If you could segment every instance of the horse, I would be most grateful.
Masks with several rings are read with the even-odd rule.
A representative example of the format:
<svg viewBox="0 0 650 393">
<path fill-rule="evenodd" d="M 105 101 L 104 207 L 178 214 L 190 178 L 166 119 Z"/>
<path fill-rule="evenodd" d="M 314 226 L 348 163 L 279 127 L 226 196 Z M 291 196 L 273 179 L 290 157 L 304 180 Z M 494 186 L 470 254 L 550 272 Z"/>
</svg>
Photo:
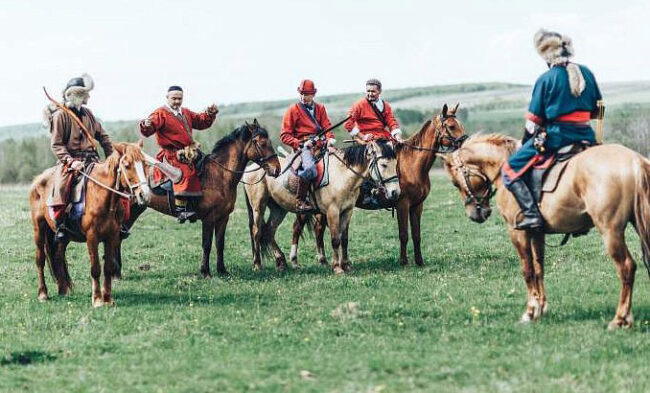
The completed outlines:
<svg viewBox="0 0 650 393">
<path fill-rule="evenodd" d="M 355 202 L 359 196 L 361 183 L 367 179 L 384 189 L 388 198 L 394 201 L 399 197 L 400 189 L 397 180 L 396 155 L 389 143 L 372 142 L 367 144 L 348 147 L 343 151 L 344 157 L 340 157 L 339 152 L 329 153 L 329 184 L 313 191 L 314 202 L 319 212 L 327 217 L 330 228 L 332 249 L 332 269 L 338 275 L 350 270 L 351 266 L 348 257 L 348 230 Z M 253 256 L 253 270 L 260 270 L 262 266 L 260 255 L 261 250 L 265 254 L 271 249 L 275 257 L 277 270 L 286 270 L 286 257 L 275 241 L 275 233 L 288 211 L 295 212 L 295 196 L 284 188 L 282 176 L 276 179 L 260 179 L 258 174 L 250 173 L 244 176 L 246 197 L 249 219 L 249 226 Z M 264 222 L 264 214 L 267 207 L 271 210 L 268 220 Z"/>
<path fill-rule="evenodd" d="M 650 267 L 650 161 L 636 152 L 617 144 L 600 145 L 589 148 L 570 159 L 554 192 L 543 194 L 540 205 L 540 210 L 546 222 L 544 231 L 534 232 L 514 229 L 520 210 L 513 195 L 506 190 L 500 175 L 501 166 L 521 144 L 511 137 L 497 134 L 473 136 L 457 151 L 449 155 L 442 155 L 447 173 L 463 199 L 467 216 L 472 220 L 479 223 L 484 222 L 490 215 L 490 199 L 496 191 L 497 206 L 506 223 L 510 238 L 520 258 L 527 294 L 526 310 L 521 319 L 522 323 L 540 319 L 547 309 L 547 299 L 544 284 L 544 249 L 546 233 L 561 233 L 568 234 L 585 233 L 595 226 L 600 233 L 607 251 L 615 263 L 621 286 L 616 314 L 608 326 L 609 330 L 630 327 L 633 322 L 631 304 L 636 265 L 625 242 L 624 235 L 627 224 L 631 222 L 640 238 L 645 266 Z"/>
<path fill-rule="evenodd" d="M 81 237 L 72 233 L 68 238 L 77 242 L 86 242 L 90 259 L 92 287 L 92 306 L 114 305 L 111 284 L 116 247 L 119 243 L 119 230 L 125 214 L 125 207 L 118 198 L 133 198 L 137 204 L 145 204 L 151 195 L 145 174 L 146 165 L 141 140 L 138 144 L 124 143 L 113 144 L 113 153 L 102 163 L 96 163 L 88 173 L 83 172 L 89 179 L 86 185 L 85 198 L 85 210 L 80 220 Z M 35 178 L 30 188 L 30 208 L 33 225 L 36 250 L 35 260 L 38 272 L 38 300 L 45 301 L 49 299 L 43 271 L 46 257 L 52 274 L 57 281 L 59 294 L 67 296 L 72 286 L 72 281 L 69 275 L 65 253 L 69 241 L 55 242 L 55 223 L 48 213 L 47 198 L 53 188 L 53 173 L 56 168 L 49 168 Z M 104 282 L 100 290 L 100 278 L 102 267 L 99 259 L 98 246 L 101 241 L 104 245 Z"/>
<path fill-rule="evenodd" d="M 407 247 L 409 219 L 414 248 L 415 263 L 420 267 L 424 264 L 421 251 L 421 236 L 420 225 L 424 202 L 429 194 L 431 187 L 429 176 L 429 172 L 435 160 L 437 152 L 457 149 L 465 139 L 464 128 L 461 122 L 455 117 L 459 104 L 449 109 L 445 103 L 440 113 L 424 123 L 419 132 L 412 136 L 403 143 L 397 145 L 397 160 L 400 188 L 401 192 L 396 204 L 400 245 L 400 265 L 408 265 Z M 327 224 L 326 217 L 321 214 L 316 214 L 313 227 L 316 241 L 318 259 L 321 264 L 326 264 L 323 239 L 325 228 Z M 298 245 L 306 220 L 306 215 L 298 214 L 293 225 L 293 234 L 290 261 L 294 267 L 298 267 Z"/>
<path fill-rule="evenodd" d="M 252 124 L 247 123 L 237 128 L 228 135 L 216 142 L 211 153 L 207 155 L 201 176 L 202 192 L 202 197 L 197 207 L 197 217 L 202 221 L 202 245 L 203 253 L 200 271 L 204 278 L 211 278 L 210 259 L 210 254 L 214 239 L 216 236 L 217 264 L 217 272 L 221 275 L 228 275 L 224 260 L 224 251 L 225 233 L 230 214 L 234 210 L 238 185 L 244 173 L 251 170 L 256 171 L 263 167 L 263 176 L 277 176 L 280 171 L 280 164 L 266 129 L 255 120 Z M 170 209 L 168 196 L 153 194 L 147 206 L 166 215 L 175 216 Z M 133 213 L 126 225 L 130 228 L 147 207 Z M 258 165 L 252 169 L 245 169 L 250 160 Z M 121 251 L 118 260 L 121 269 Z"/>
</svg>

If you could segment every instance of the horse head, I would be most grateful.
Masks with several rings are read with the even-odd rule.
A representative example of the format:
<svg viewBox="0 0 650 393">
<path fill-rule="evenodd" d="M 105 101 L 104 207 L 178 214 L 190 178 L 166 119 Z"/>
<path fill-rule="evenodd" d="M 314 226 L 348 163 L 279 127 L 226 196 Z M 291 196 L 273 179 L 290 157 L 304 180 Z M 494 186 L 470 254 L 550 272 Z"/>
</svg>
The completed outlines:
<svg viewBox="0 0 650 393">
<path fill-rule="evenodd" d="M 368 166 L 369 175 L 372 180 L 384 194 L 387 200 L 393 202 L 398 199 L 401 191 L 400 188 L 397 167 L 397 157 L 394 149 L 391 143 L 380 141 L 372 141 L 367 144 L 365 149 L 366 159 Z"/>
<path fill-rule="evenodd" d="M 443 160 L 445 169 L 454 186 L 459 190 L 468 217 L 475 222 L 481 223 L 487 220 L 491 213 L 490 199 L 496 194 L 494 183 L 500 178 L 500 169 L 504 160 L 517 148 L 517 141 L 513 138 L 507 136 L 494 134 L 485 135 L 477 134 L 470 138 L 457 150 L 451 153 L 444 154 L 440 153 L 436 155 Z"/>
<path fill-rule="evenodd" d="M 258 123 L 257 119 L 254 119 L 253 124 L 245 123 L 244 127 L 245 139 L 249 141 L 246 148 L 245 152 L 247 159 L 254 162 L 264 169 L 269 176 L 276 177 L 279 175 L 281 170 L 280 163 L 271 141 L 267 130 Z"/>
<path fill-rule="evenodd" d="M 113 145 L 116 162 L 115 169 L 117 172 L 117 178 L 116 183 L 119 184 L 119 188 L 125 190 L 129 190 L 132 198 L 140 205 L 145 205 L 150 201 L 151 195 L 151 191 L 148 184 L 146 173 L 146 165 L 145 156 L 142 150 L 143 142 L 141 139 L 138 143 L 132 143 L 120 142 Z"/>
<path fill-rule="evenodd" d="M 457 119 L 456 114 L 459 106 L 458 102 L 453 108 L 449 109 L 446 103 L 444 104 L 440 113 L 434 117 L 431 124 L 436 131 L 436 137 L 439 152 L 449 152 L 458 149 L 468 137 L 461 122 Z"/>
</svg>

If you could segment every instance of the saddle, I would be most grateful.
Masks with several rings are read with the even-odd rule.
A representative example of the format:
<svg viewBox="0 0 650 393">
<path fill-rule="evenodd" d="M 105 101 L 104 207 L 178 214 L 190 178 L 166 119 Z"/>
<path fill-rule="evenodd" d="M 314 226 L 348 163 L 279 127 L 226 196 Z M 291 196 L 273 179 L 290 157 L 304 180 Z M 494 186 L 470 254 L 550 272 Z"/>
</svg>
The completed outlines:
<svg viewBox="0 0 650 393">
<path fill-rule="evenodd" d="M 160 196 L 166 195 L 168 200 L 170 211 L 172 212 L 176 211 L 175 197 L 172 180 L 155 166 L 151 166 L 147 175 L 148 184 L 153 194 Z M 196 149 L 196 155 L 193 159 L 194 164 L 199 180 L 201 180 L 205 171 L 205 166 L 208 156 L 199 149 Z M 162 161 L 166 162 L 165 157 Z"/>
<path fill-rule="evenodd" d="M 86 187 L 87 189 L 88 178 L 79 174 L 76 174 L 71 181 L 70 186 L 69 202 L 66 208 L 64 227 L 71 239 L 78 241 L 86 241 L 85 236 L 81 229 L 81 219 L 85 211 L 86 203 Z M 84 168 L 84 172 L 90 173 L 95 163 L 90 161 Z M 51 218 L 54 219 L 54 212 L 52 208 L 47 208 Z"/>
<path fill-rule="evenodd" d="M 540 162 L 533 166 L 532 170 L 526 181 L 537 202 L 540 203 L 544 193 L 551 193 L 555 191 L 567 165 L 571 158 L 590 147 L 590 143 L 586 141 L 581 142 L 568 145 L 558 150 L 557 153 L 543 158 Z"/>
<path fill-rule="evenodd" d="M 301 168 L 302 162 L 299 152 L 295 152 L 287 156 L 287 165 L 291 165 L 287 170 L 286 166 L 280 176 L 283 185 L 286 190 L 295 195 L 297 191 L 298 183 L 298 178 L 297 171 Z M 329 154 L 326 154 L 324 150 L 321 150 L 315 158 L 315 164 L 317 172 L 317 175 L 315 179 L 311 184 L 312 192 L 328 185 L 329 183 Z"/>
</svg>

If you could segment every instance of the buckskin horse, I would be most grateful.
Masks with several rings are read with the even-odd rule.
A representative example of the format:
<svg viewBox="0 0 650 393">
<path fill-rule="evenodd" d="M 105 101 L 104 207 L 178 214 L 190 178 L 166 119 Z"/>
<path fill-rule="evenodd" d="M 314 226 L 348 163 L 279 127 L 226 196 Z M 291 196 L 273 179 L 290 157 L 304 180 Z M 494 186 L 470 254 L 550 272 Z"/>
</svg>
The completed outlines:
<svg viewBox="0 0 650 393">
<path fill-rule="evenodd" d="M 449 110 L 445 103 L 440 113 L 424 123 L 419 132 L 409 138 L 402 144 L 397 145 L 397 160 L 400 188 L 401 192 L 396 204 L 400 245 L 400 265 L 408 265 L 407 249 L 409 220 L 414 248 L 415 263 L 420 267 L 424 264 L 421 249 L 421 232 L 420 225 L 424 202 L 429 194 L 431 187 L 429 176 L 429 172 L 435 160 L 437 152 L 443 152 L 457 149 L 465 139 L 464 128 L 461 122 L 455 117 L 459 103 Z M 316 242 L 318 259 L 321 264 L 327 264 L 324 249 L 323 237 L 327 221 L 325 215 L 319 214 L 314 217 L 314 234 Z M 294 267 L 298 267 L 298 246 L 301 234 L 306 221 L 306 215 L 298 214 L 293 225 L 293 236 L 290 260 Z M 360 199 L 356 206 L 363 208 L 359 205 Z"/>
<path fill-rule="evenodd" d="M 118 198 L 133 197 L 138 204 L 145 204 L 150 195 L 145 174 L 145 158 L 141 150 L 142 140 L 139 144 L 119 143 L 113 145 L 114 151 L 105 162 L 95 164 L 86 175 L 90 178 L 86 185 L 85 196 L 85 210 L 80 220 L 81 238 L 71 233 L 70 238 L 78 242 L 86 242 L 90 259 L 92 287 L 92 306 L 113 305 L 111 282 L 116 248 L 119 243 L 119 228 L 124 219 L 125 207 Z M 43 271 L 46 257 L 52 274 L 57 281 L 59 294 L 68 294 L 73 283 L 69 275 L 65 253 L 68 242 L 54 242 L 55 225 L 48 212 L 46 201 L 52 189 L 53 183 L 52 175 L 54 168 L 49 168 L 35 178 L 30 189 L 30 207 L 34 230 L 34 237 L 36 248 L 36 264 L 38 272 L 38 299 L 44 301 L 49 299 Z M 101 264 L 99 260 L 98 246 L 101 241 L 104 245 L 104 283 L 100 290 Z"/>
<path fill-rule="evenodd" d="M 500 174 L 501 165 L 521 144 L 511 137 L 495 134 L 474 136 L 465 142 L 461 148 L 452 154 L 442 155 L 448 175 L 459 190 L 465 205 L 466 214 L 475 222 L 483 222 L 490 216 L 490 200 L 496 189 L 496 203 L 506 223 L 511 240 L 520 258 L 525 282 L 527 287 L 527 301 L 526 310 L 522 317 L 523 322 L 539 319 L 547 309 L 547 298 L 543 280 L 545 233 L 562 233 L 566 234 L 583 233 L 595 226 L 600 233 L 606 250 L 614 261 L 621 284 L 618 306 L 614 318 L 609 324 L 609 329 L 630 327 L 633 322 L 631 304 L 636 265 L 624 240 L 625 227 L 631 222 L 640 237 L 644 263 L 648 268 L 650 252 L 650 161 L 636 152 L 617 144 L 609 144 L 592 147 L 576 155 L 568 161 L 555 191 L 543 194 L 540 205 L 540 210 L 546 222 L 544 232 L 531 232 L 514 229 L 520 210 L 512 194 L 505 189 Z"/>
<path fill-rule="evenodd" d="M 392 147 L 386 143 L 371 142 L 365 145 L 352 146 L 345 149 L 343 159 L 336 153 L 331 153 L 329 161 L 329 184 L 314 191 L 313 196 L 320 213 L 326 215 L 329 224 L 333 251 L 332 268 L 336 274 L 342 274 L 351 268 L 347 253 L 348 239 L 348 230 L 355 202 L 359 195 L 362 182 L 368 179 L 385 190 L 385 194 L 392 200 L 396 200 L 400 192 L 399 185 L 396 179 L 396 156 Z M 286 257 L 275 241 L 275 233 L 288 211 L 295 212 L 295 196 L 284 187 L 282 176 L 276 179 L 261 179 L 259 174 L 249 173 L 244 176 L 247 206 L 249 215 L 249 225 L 253 255 L 253 268 L 257 270 L 261 269 L 260 252 L 265 253 L 270 248 L 275 256 L 277 269 L 282 270 L 286 269 Z M 263 220 L 266 207 L 270 208 L 270 215 L 267 221 Z"/>
<path fill-rule="evenodd" d="M 244 173 L 250 170 L 255 171 L 263 167 L 263 176 L 277 176 L 280 171 L 280 165 L 267 131 L 255 119 L 252 124 L 246 123 L 218 141 L 204 161 L 204 168 L 200 176 L 202 187 L 202 197 L 197 207 L 197 216 L 202 222 L 202 241 L 203 255 L 200 271 L 204 278 L 211 278 L 210 254 L 215 236 L 216 238 L 217 264 L 217 272 L 225 276 L 227 272 L 224 261 L 224 249 L 225 233 L 230 214 L 234 210 L 238 185 Z M 157 195 L 153 194 L 147 206 L 164 214 L 174 216 L 171 212 L 167 195 Z M 145 208 L 132 213 L 126 226 L 131 227 Z M 250 160 L 258 165 L 252 169 L 245 169 Z M 121 253 L 118 249 L 119 266 L 121 269 Z"/>
</svg>

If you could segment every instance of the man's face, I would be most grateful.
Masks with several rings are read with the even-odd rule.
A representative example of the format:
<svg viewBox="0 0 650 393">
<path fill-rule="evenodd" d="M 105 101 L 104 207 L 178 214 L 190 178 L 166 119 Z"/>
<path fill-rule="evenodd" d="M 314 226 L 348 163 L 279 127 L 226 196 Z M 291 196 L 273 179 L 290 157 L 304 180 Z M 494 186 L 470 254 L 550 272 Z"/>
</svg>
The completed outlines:
<svg viewBox="0 0 650 393">
<path fill-rule="evenodd" d="M 168 92 L 167 97 L 166 95 L 168 105 L 172 108 L 172 109 L 177 110 L 181 107 L 183 99 L 183 92 L 181 91 L 170 91 L 172 92 Z"/>
<path fill-rule="evenodd" d="M 366 85 L 366 97 L 368 100 L 372 102 L 377 101 L 380 95 L 381 91 L 376 85 Z"/>
<path fill-rule="evenodd" d="M 314 94 L 306 94 L 302 93 L 301 95 L 301 99 L 303 103 L 309 105 L 313 103 L 314 99 Z"/>
</svg>

